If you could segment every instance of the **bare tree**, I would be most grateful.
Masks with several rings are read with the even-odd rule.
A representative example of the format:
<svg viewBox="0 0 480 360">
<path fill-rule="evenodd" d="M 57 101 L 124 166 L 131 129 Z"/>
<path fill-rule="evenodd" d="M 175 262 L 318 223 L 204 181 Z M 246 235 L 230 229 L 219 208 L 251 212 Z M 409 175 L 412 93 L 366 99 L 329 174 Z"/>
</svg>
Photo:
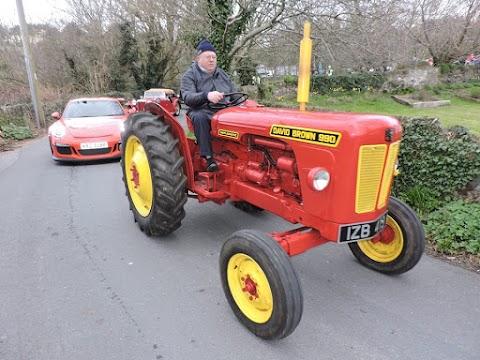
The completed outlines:
<svg viewBox="0 0 480 360">
<path fill-rule="evenodd" d="M 409 15 L 404 17 L 409 21 L 404 23 L 405 29 L 411 38 L 427 50 L 435 65 L 443 63 L 448 63 L 462 56 L 479 49 L 478 40 L 480 36 L 479 20 L 480 14 L 480 0 L 412 0 L 407 3 L 406 10 Z"/>
</svg>

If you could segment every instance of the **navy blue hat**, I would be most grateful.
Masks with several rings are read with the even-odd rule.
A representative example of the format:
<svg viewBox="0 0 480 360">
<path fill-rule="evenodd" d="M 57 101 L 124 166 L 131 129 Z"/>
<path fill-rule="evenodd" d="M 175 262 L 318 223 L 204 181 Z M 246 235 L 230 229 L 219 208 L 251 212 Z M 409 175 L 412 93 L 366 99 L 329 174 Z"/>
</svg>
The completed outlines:
<svg viewBox="0 0 480 360">
<path fill-rule="evenodd" d="M 204 39 L 198 44 L 197 49 L 197 55 L 200 55 L 202 52 L 207 51 L 211 51 L 216 53 L 216 51 L 214 47 L 208 40 Z"/>
</svg>

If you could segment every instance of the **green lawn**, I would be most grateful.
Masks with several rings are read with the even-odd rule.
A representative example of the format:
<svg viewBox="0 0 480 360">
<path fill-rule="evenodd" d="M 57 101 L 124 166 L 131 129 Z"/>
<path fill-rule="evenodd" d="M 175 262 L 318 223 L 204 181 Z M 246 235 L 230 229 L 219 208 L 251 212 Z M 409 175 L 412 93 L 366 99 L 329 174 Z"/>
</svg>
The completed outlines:
<svg viewBox="0 0 480 360">
<path fill-rule="evenodd" d="M 438 118 L 440 122 L 445 128 L 454 125 L 461 125 L 467 127 L 474 133 L 480 136 L 480 103 L 467 101 L 460 99 L 449 93 L 441 94 L 436 97 L 440 100 L 451 100 L 451 105 L 442 106 L 434 108 L 416 109 L 400 104 L 393 100 L 389 94 L 377 93 L 360 94 L 331 96 L 312 96 L 308 105 L 318 107 L 325 108 L 336 111 L 343 111 L 365 113 L 376 113 L 397 116 L 425 116 Z"/>
</svg>

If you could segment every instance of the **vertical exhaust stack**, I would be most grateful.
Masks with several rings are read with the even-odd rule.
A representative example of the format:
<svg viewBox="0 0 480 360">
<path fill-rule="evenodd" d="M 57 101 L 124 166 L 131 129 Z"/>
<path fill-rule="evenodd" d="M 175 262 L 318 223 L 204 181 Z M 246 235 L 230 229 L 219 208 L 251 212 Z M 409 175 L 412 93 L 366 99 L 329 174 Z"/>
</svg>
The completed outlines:
<svg viewBox="0 0 480 360">
<path fill-rule="evenodd" d="M 310 74 L 311 64 L 312 42 L 310 38 L 310 22 L 306 22 L 304 28 L 304 36 L 300 44 L 299 74 L 298 81 L 298 88 L 297 101 L 299 102 L 301 111 L 306 111 L 306 104 L 308 103 L 310 87 Z"/>
</svg>

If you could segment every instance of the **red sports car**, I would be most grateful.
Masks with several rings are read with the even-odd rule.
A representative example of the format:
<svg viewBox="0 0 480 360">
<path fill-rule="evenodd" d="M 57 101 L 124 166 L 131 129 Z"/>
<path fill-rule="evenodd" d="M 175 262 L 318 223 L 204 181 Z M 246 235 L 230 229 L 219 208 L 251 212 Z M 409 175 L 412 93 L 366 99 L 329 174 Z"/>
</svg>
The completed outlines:
<svg viewBox="0 0 480 360">
<path fill-rule="evenodd" d="M 48 134 L 51 151 L 54 160 L 81 161 L 120 157 L 121 132 L 124 128 L 124 123 L 130 111 L 121 106 L 122 99 L 118 99 L 106 97 L 96 97 L 94 98 L 82 98 L 70 100 L 66 106 L 62 116 L 57 112 L 53 113 L 51 117 L 59 119 L 49 127 Z"/>
</svg>

